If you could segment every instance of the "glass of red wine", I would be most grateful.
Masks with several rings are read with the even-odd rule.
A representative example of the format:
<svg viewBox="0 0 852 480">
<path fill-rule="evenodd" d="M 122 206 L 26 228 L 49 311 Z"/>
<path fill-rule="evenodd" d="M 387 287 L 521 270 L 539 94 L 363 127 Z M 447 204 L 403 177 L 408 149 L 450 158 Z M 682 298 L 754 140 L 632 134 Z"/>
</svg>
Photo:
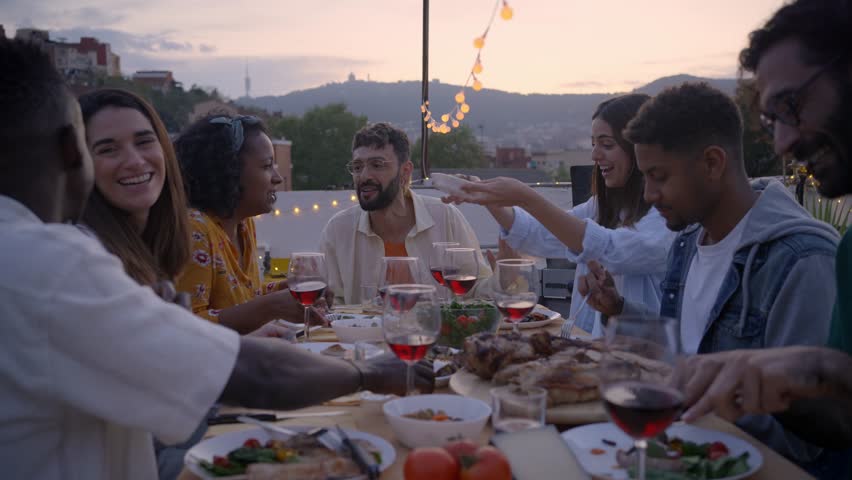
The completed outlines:
<svg viewBox="0 0 852 480">
<path fill-rule="evenodd" d="M 429 261 L 429 266 L 432 277 L 440 286 L 445 287 L 447 286 L 443 278 L 444 270 L 448 268 L 446 258 L 446 249 L 449 248 L 460 247 L 459 242 L 433 242 L 432 247 L 433 251 Z M 441 295 L 439 291 L 439 298 Z"/>
<path fill-rule="evenodd" d="M 306 343 L 310 341 L 310 315 L 309 307 L 313 306 L 315 302 L 322 298 L 327 288 L 327 268 L 324 254 L 315 252 L 294 252 L 291 256 L 289 264 L 288 282 L 290 291 L 294 298 L 305 307 L 304 320 L 305 333 L 304 338 Z"/>
<path fill-rule="evenodd" d="M 638 458 L 636 479 L 645 480 L 647 440 L 663 433 L 680 414 L 683 403 L 683 394 L 675 385 L 674 374 L 683 358 L 681 349 L 679 325 L 677 320 L 665 317 L 645 316 L 621 316 L 609 318 L 605 330 L 605 349 L 599 368 L 601 397 L 612 422 L 633 439 Z"/>
<path fill-rule="evenodd" d="M 441 325 L 440 306 L 436 296 L 436 287 L 431 285 L 415 284 L 397 284 L 387 288 L 382 324 L 384 337 L 391 350 L 407 365 L 407 376 L 406 397 L 414 393 L 413 365 L 423 358 L 435 342 L 439 334 Z"/>
<path fill-rule="evenodd" d="M 534 310 L 538 300 L 538 295 L 534 292 L 535 280 L 535 262 L 527 259 L 503 259 L 496 262 L 495 300 L 498 308 L 506 320 L 512 324 L 514 333 L 519 333 L 518 324 Z"/>
<path fill-rule="evenodd" d="M 421 267 L 419 259 L 415 257 L 383 257 L 379 270 L 378 293 L 380 298 L 384 303 L 388 287 L 392 285 L 403 284 L 416 284 L 421 281 Z"/>
<path fill-rule="evenodd" d="M 450 247 L 445 249 L 445 257 L 446 261 L 442 273 L 444 281 L 458 301 L 474 288 L 476 284 L 479 272 L 479 253 L 477 249 L 460 247 Z"/>
</svg>

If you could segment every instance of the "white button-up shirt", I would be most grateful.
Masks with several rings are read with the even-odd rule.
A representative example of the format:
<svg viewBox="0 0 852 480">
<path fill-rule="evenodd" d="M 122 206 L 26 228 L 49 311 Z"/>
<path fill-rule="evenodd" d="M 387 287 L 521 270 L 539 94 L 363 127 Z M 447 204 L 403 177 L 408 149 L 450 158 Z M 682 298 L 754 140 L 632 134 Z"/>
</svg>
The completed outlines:
<svg viewBox="0 0 852 480">
<path fill-rule="evenodd" d="M 157 477 L 151 434 L 170 444 L 187 439 L 222 392 L 233 368 L 239 348 L 238 333 L 200 319 L 176 305 L 165 303 L 149 288 L 140 286 L 124 273 L 121 262 L 99 243 L 69 224 L 45 224 L 21 203 L 0 194 L 0 354 L 0 477 L 14 479 L 149 480 Z"/>
<path fill-rule="evenodd" d="M 321 234 L 320 249 L 326 256 L 329 286 L 335 293 L 336 300 L 347 304 L 361 304 L 362 285 L 377 285 L 381 260 L 384 255 L 384 242 L 372 229 L 368 213 L 356 205 L 340 212 L 331 218 Z M 410 192 L 413 203 L 416 223 L 405 239 L 405 245 L 408 256 L 420 258 L 421 283 L 436 285 L 428 270 L 434 259 L 432 242 L 458 242 L 461 247 L 479 248 L 479 243 L 473 230 L 465 218 L 455 206 L 445 204 L 438 198 L 423 196 Z M 491 269 L 484 257 L 478 252 L 480 280 L 491 277 Z M 483 291 L 486 282 L 480 282 L 477 286 L 477 291 Z"/>
<path fill-rule="evenodd" d="M 582 302 L 576 279 L 589 273 L 587 261 L 596 260 L 611 273 L 618 289 L 625 301 L 644 305 L 651 311 L 659 312 L 661 293 L 660 283 L 666 270 L 667 255 L 676 234 L 666 227 L 665 220 L 655 208 L 651 207 L 647 214 L 632 226 L 609 229 L 601 226 L 594 221 L 596 214 L 596 202 L 593 198 L 575 207 L 568 212 L 587 223 L 583 242 L 583 251 L 578 254 L 570 249 L 527 212 L 518 207 L 514 207 L 515 219 L 510 231 L 501 231 L 501 236 L 512 247 L 522 252 L 548 258 L 565 258 L 577 263 L 570 313 L 574 316 Z M 588 306 L 577 315 L 576 325 L 596 335 L 601 334 L 600 313 Z"/>
</svg>

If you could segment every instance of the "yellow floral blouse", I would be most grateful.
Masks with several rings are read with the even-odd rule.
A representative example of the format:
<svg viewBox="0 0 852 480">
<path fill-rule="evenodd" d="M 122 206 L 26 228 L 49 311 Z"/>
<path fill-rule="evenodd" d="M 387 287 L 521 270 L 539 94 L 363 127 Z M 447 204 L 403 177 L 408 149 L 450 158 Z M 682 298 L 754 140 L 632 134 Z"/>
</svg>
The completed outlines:
<svg viewBox="0 0 852 480">
<path fill-rule="evenodd" d="M 219 312 L 224 309 L 247 302 L 260 295 L 284 288 L 284 282 L 273 282 L 262 285 L 259 272 L 254 222 L 250 217 L 239 224 L 238 229 L 245 251 L 242 257 L 238 251 L 238 246 L 233 245 L 221 225 L 218 219 L 196 209 L 190 209 L 191 249 L 190 260 L 177 280 L 177 290 L 190 293 L 192 300 L 192 309 L 195 314 L 214 322 L 218 323 Z"/>
</svg>

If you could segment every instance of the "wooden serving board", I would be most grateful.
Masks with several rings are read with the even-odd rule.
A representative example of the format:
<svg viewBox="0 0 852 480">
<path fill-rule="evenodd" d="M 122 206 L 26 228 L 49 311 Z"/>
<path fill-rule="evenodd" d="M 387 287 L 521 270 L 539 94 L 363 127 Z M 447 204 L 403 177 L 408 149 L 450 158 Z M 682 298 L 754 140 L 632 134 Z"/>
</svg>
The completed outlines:
<svg viewBox="0 0 852 480">
<path fill-rule="evenodd" d="M 578 425 L 609 421 L 601 401 L 593 401 L 574 404 L 560 405 L 548 408 L 546 414 L 547 423 L 562 425 Z M 462 368 L 450 378 L 449 385 L 452 391 L 460 395 L 479 399 L 491 405 L 490 389 L 497 386 L 491 382 L 484 380 Z"/>
</svg>

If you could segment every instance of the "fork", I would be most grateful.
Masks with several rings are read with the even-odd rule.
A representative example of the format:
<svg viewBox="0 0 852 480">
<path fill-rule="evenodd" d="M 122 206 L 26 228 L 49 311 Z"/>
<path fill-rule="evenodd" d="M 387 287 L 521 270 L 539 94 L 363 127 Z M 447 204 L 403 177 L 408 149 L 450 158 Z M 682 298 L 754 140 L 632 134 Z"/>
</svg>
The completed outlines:
<svg viewBox="0 0 852 480">
<path fill-rule="evenodd" d="M 580 305 L 574 313 L 563 324 L 561 328 L 560 336 L 563 338 L 570 338 L 573 328 L 576 322 L 577 316 L 583 311 L 587 304 L 590 295 L 586 295 L 583 299 Z"/>
</svg>

